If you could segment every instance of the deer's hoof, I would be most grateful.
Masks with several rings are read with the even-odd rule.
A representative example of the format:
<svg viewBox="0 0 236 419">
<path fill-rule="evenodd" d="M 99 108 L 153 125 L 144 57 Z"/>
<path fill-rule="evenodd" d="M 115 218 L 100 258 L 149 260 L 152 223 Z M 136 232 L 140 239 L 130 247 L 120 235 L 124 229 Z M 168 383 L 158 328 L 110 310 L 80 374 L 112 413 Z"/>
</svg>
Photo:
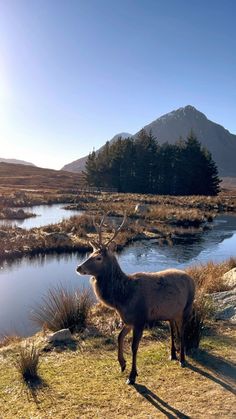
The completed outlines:
<svg viewBox="0 0 236 419">
<path fill-rule="evenodd" d="M 131 385 L 135 384 L 135 381 L 138 374 L 136 371 L 135 373 L 131 373 L 129 376 L 129 377 L 126 382 L 126 384 Z"/>
<path fill-rule="evenodd" d="M 126 381 L 126 384 L 130 385 L 134 385 L 135 383 L 135 378 L 133 378 L 129 377 Z"/>
<path fill-rule="evenodd" d="M 181 368 L 184 368 L 185 366 L 185 361 L 182 361 L 181 363 L 181 360 L 179 364 Z"/>
</svg>

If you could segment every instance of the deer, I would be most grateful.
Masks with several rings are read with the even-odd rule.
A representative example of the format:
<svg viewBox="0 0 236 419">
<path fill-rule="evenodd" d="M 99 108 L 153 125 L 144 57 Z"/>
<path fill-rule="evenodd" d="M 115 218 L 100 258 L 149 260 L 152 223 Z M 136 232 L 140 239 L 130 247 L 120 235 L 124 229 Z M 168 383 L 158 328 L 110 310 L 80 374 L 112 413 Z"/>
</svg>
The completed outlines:
<svg viewBox="0 0 236 419">
<path fill-rule="evenodd" d="M 175 333 L 179 337 L 180 343 L 180 366 L 185 366 L 184 332 L 185 326 L 191 314 L 195 291 L 194 280 L 184 271 L 175 269 L 171 269 L 155 272 L 139 272 L 127 275 L 122 270 L 115 255 L 116 245 L 114 240 L 120 232 L 126 221 L 126 215 L 118 228 L 114 229 L 113 233 L 109 240 L 103 243 L 102 232 L 105 216 L 103 216 L 100 224 L 94 223 L 98 236 L 98 240 L 89 242 L 93 250 L 92 254 L 81 264 L 76 269 L 77 273 L 81 275 L 91 275 L 91 281 L 96 297 L 105 305 L 117 311 L 121 318 L 123 323 L 123 327 L 118 336 L 118 360 L 122 372 L 125 371 L 126 363 L 123 353 L 124 340 L 127 334 L 132 330 L 132 366 L 127 380 L 127 384 L 134 385 L 137 375 L 137 355 L 139 344 L 146 326 L 158 321 L 168 321 L 170 325 L 171 339 L 171 351 L 170 360 L 177 360 L 175 341 Z"/>
</svg>

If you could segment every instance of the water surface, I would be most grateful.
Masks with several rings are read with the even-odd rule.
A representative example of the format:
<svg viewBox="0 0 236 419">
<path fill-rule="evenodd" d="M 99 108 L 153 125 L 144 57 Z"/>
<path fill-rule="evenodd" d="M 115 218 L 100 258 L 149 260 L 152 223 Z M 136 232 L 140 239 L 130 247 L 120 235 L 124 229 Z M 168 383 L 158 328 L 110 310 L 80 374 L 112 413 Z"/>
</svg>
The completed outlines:
<svg viewBox="0 0 236 419">
<path fill-rule="evenodd" d="M 22 228 L 28 229 L 42 226 L 54 223 L 58 223 L 65 219 L 66 219 L 73 215 L 79 215 L 83 213 L 83 211 L 73 210 L 67 210 L 62 207 L 66 204 L 53 204 L 51 205 L 40 205 L 29 207 L 22 207 L 23 211 L 36 214 L 36 217 L 33 217 L 22 220 L 0 220 L 0 225 L 15 225 Z"/>
</svg>

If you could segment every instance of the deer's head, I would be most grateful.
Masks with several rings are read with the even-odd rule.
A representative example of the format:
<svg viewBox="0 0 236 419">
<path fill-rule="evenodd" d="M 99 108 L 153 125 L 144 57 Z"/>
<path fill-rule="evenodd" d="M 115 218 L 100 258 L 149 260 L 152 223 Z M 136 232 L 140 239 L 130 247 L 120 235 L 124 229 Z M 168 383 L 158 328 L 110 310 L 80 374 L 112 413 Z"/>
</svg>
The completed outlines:
<svg viewBox="0 0 236 419">
<path fill-rule="evenodd" d="M 115 237 L 117 236 L 124 224 L 126 220 L 126 216 L 124 216 L 123 220 L 119 227 L 115 229 L 111 238 L 105 243 L 102 242 L 102 228 L 104 223 L 105 217 L 104 215 L 99 225 L 94 222 L 94 225 L 98 234 L 98 241 L 91 241 L 90 243 L 93 249 L 93 251 L 86 261 L 81 264 L 77 267 L 76 272 L 82 275 L 87 275 L 98 276 L 108 270 L 114 259 L 115 258 L 114 253 L 116 249 L 116 244 L 114 241 Z"/>
</svg>

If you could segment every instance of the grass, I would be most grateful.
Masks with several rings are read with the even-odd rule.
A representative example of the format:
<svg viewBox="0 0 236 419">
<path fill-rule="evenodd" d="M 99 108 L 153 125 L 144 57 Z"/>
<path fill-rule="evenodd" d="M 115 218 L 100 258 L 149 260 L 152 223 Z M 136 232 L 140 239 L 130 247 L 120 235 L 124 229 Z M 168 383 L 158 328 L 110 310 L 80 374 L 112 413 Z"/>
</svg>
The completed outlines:
<svg viewBox="0 0 236 419">
<path fill-rule="evenodd" d="M 34 311 L 32 318 L 36 324 L 45 329 L 46 328 L 54 332 L 65 328 L 69 328 L 71 332 L 80 331 L 86 327 L 88 318 L 92 304 L 92 298 L 89 290 L 76 291 L 67 289 L 64 285 L 60 285 L 49 290 L 47 295 L 43 297 L 42 302 Z"/>
<path fill-rule="evenodd" d="M 42 351 L 39 372 L 45 384 L 43 388 L 38 388 L 37 397 L 32 397 L 26 386 L 22 387 L 22 381 L 16 370 L 9 368 L 9 363 L 13 363 L 18 353 L 18 348 L 1 351 L 0 408 L 1 415 L 5 419 L 14 417 L 63 418 L 131 418 L 156 418 L 173 417 L 182 418 L 235 417 L 235 408 L 233 390 L 235 368 L 232 363 L 235 351 L 235 331 L 230 327 L 224 327 L 220 324 L 217 332 L 203 338 L 201 348 L 197 355 L 188 359 L 188 364 L 186 368 L 180 368 L 177 362 L 168 360 L 169 348 L 169 340 L 151 340 L 146 331 L 140 346 L 138 357 L 138 366 L 139 374 L 136 386 L 126 386 L 125 381 L 128 371 L 120 373 L 116 357 L 116 347 L 112 344 L 105 344 L 104 337 L 92 337 L 84 339 L 78 338 L 80 343 L 77 350 L 69 350 L 46 352 Z M 125 351 L 129 369 L 131 360 L 130 347 L 128 340 Z"/>
<path fill-rule="evenodd" d="M 25 343 L 25 345 L 24 346 L 20 346 L 19 350 L 19 354 L 15 361 L 16 365 L 16 367 L 22 378 L 25 382 L 34 382 L 32 381 L 39 379 L 38 372 L 39 356 L 39 352 L 34 343 Z"/>
<path fill-rule="evenodd" d="M 216 263 L 209 261 L 208 263 L 195 265 L 188 268 L 186 270 L 189 275 L 192 276 L 196 283 L 198 288 L 202 292 L 210 294 L 216 292 L 224 291 L 228 289 L 224 281 L 223 277 L 224 273 L 225 273 L 235 267 L 236 267 L 236 258 L 233 257 L 221 263 Z"/>
<path fill-rule="evenodd" d="M 5 335 L 0 335 L 0 348 L 14 344 L 15 344 L 21 341 L 23 339 L 16 334 L 7 334 Z"/>
<path fill-rule="evenodd" d="M 194 301 L 192 313 L 190 318 L 186 325 L 185 330 L 184 336 L 185 344 L 185 349 L 187 353 L 199 348 L 200 342 L 204 333 L 204 330 L 206 326 L 212 318 L 214 311 L 214 307 L 210 297 L 201 292 L 198 292 L 195 301 Z"/>
</svg>

